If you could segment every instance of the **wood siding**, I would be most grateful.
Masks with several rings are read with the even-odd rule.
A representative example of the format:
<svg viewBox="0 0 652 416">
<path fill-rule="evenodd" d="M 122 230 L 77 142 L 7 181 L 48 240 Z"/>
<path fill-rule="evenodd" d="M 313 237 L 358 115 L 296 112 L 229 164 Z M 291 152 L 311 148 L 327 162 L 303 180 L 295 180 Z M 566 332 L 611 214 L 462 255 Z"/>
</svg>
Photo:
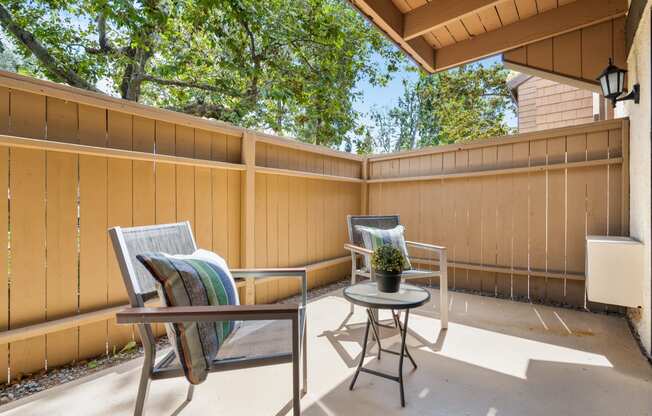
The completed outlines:
<svg viewBox="0 0 652 416">
<path fill-rule="evenodd" d="M 589 91 L 537 77 L 533 77 L 520 84 L 517 89 L 518 99 L 518 131 L 522 133 L 589 123 L 593 121 L 593 93 Z"/>
<path fill-rule="evenodd" d="M 503 53 L 503 59 L 506 66 L 517 71 L 548 78 L 554 81 L 568 83 L 574 86 L 600 92 L 600 88 L 596 79 L 608 64 L 608 59 L 612 58 L 615 65 L 626 70 L 625 47 L 625 16 L 605 22 L 534 43 Z"/>
</svg>

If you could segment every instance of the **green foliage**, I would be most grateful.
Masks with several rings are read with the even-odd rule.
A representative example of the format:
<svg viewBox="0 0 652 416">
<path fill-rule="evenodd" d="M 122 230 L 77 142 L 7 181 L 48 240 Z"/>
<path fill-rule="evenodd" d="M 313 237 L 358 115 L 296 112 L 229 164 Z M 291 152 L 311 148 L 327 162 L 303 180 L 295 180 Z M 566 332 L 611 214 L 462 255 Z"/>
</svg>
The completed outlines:
<svg viewBox="0 0 652 416">
<path fill-rule="evenodd" d="M 363 76 L 372 85 L 384 85 L 403 59 L 399 51 L 342 0 L 3 0 L 0 4 L 0 37 L 10 40 L 23 58 L 37 62 L 38 66 L 21 69 L 34 75 L 89 89 L 96 89 L 127 99 L 287 135 L 291 135 L 312 143 L 338 147 L 360 131 L 360 123 L 352 104 L 359 96 L 354 87 Z M 371 59 L 378 54 L 382 59 Z"/>
<path fill-rule="evenodd" d="M 374 250 L 371 260 L 373 269 L 376 271 L 388 273 L 402 273 L 404 261 L 402 253 L 396 248 L 390 245 L 383 245 Z"/>
<path fill-rule="evenodd" d="M 130 341 L 117 353 L 120 354 L 134 350 L 137 346 L 136 342 L 132 340 L 133 341 Z"/>
<path fill-rule="evenodd" d="M 469 65 L 428 76 L 422 73 L 415 83 L 404 82 L 404 92 L 395 107 L 384 111 L 374 109 L 370 115 L 373 124 L 370 128 L 374 147 L 377 151 L 388 152 L 444 144 L 454 143 L 509 134 L 511 131 L 504 116 L 514 109 L 506 83 L 508 73 L 499 63 L 491 66 Z"/>
</svg>

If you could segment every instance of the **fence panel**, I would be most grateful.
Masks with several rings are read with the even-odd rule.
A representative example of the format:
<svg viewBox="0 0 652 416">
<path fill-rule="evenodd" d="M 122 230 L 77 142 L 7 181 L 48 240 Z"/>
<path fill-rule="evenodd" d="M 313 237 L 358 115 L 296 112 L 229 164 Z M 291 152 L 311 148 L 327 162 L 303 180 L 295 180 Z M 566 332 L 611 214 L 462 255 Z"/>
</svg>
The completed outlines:
<svg viewBox="0 0 652 416">
<path fill-rule="evenodd" d="M 585 236 L 589 234 L 608 235 L 624 235 L 628 229 L 628 182 L 626 173 L 628 129 L 627 120 L 613 120 L 510 137 L 394 154 L 369 157 L 369 200 L 373 214 L 399 214 L 409 237 L 418 235 L 427 242 L 448 246 L 452 269 L 449 274 L 452 287 L 496 295 L 585 307 L 584 272 Z M 588 308 L 603 309 L 607 306 L 589 303 Z"/>
<path fill-rule="evenodd" d="M 136 337 L 132 327 L 115 324 L 115 308 L 127 303 L 127 296 L 107 232 L 108 227 L 190 221 L 198 245 L 222 255 L 231 267 L 246 267 L 244 224 L 253 225 L 255 267 L 307 266 L 311 287 L 345 277 L 351 265 L 342 248 L 346 240 L 345 214 L 361 212 L 362 158 L 201 119 L 118 100 L 4 72 L 0 76 L 0 186 L 7 198 L 0 198 L 0 244 L 0 254 L 0 383 L 44 369 L 115 352 Z M 298 281 L 284 279 L 257 280 L 255 299 L 258 303 L 273 302 L 299 292 Z M 243 136 L 247 134 L 258 144 L 260 165 L 243 165 Z M 248 168 L 254 176 L 255 217 L 247 217 L 244 195 Z M 247 299 L 249 287 L 241 282 L 238 289 L 242 300 Z M 154 328 L 159 335 L 165 333 L 162 325 Z"/>
</svg>

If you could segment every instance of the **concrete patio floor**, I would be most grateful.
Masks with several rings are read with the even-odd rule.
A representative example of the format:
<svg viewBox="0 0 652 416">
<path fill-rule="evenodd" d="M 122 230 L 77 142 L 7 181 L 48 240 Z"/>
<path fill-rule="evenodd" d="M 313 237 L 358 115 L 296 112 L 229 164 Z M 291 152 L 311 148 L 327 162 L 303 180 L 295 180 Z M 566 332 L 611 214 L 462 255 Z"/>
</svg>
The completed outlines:
<svg viewBox="0 0 652 416">
<path fill-rule="evenodd" d="M 523 415 L 652 415 L 652 368 L 641 354 L 623 318 L 450 292 L 450 323 L 448 331 L 440 332 L 437 310 L 439 296 L 435 288 L 431 303 L 411 313 L 408 344 L 419 368 L 413 371 L 409 361 L 405 361 L 406 408 L 400 408 L 398 383 L 361 373 L 354 391 L 347 390 L 361 351 L 364 309 L 358 308 L 349 316 L 349 305 L 338 290 L 313 300 L 308 307 L 309 392 L 302 400 L 303 415 L 477 415 L 488 416 Z M 289 364 L 212 375 L 196 389 L 194 401 L 180 409 L 188 384 L 182 379 L 152 382 L 146 408 L 148 415 L 290 415 L 291 370 Z M 50 390 L 0 408 L 1 415 L 131 415 L 136 392 L 140 359 L 67 385 Z M 399 357 L 385 354 L 379 362 L 372 347 L 365 362 L 370 368 L 395 373 Z M 392 329 L 382 329 L 383 346 L 398 348 L 399 338 Z"/>
</svg>

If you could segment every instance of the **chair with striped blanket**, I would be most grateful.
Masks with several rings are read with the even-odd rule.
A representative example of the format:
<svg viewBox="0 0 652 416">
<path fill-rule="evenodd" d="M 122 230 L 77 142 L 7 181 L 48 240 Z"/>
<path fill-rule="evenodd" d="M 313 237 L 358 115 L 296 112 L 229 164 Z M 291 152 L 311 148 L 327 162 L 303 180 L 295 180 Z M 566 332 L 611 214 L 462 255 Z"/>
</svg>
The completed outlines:
<svg viewBox="0 0 652 416">
<path fill-rule="evenodd" d="M 230 270 L 233 278 L 252 278 L 283 277 L 296 278 L 301 281 L 302 305 L 232 305 L 148 307 L 145 303 L 157 297 L 157 286 L 154 278 L 141 262 L 143 258 L 152 257 L 151 253 L 164 253 L 172 258 L 180 258 L 197 252 L 197 247 L 188 221 L 180 223 L 127 228 L 116 227 L 109 230 L 115 253 L 119 263 L 131 306 L 117 314 L 117 322 L 123 324 L 135 324 L 143 345 L 145 354 L 136 401 L 134 415 L 142 415 L 151 380 L 188 376 L 187 356 L 180 363 L 178 347 L 162 357 L 157 357 L 155 337 L 152 325 L 156 323 L 175 324 L 197 323 L 197 327 L 210 323 L 209 328 L 216 322 L 236 321 L 240 325 L 228 326 L 228 335 L 220 341 L 219 349 L 211 361 L 205 360 L 204 371 L 211 372 L 226 371 L 292 362 L 293 388 L 292 408 L 295 416 L 300 414 L 300 378 L 304 394 L 307 387 L 306 331 L 305 312 L 307 297 L 307 277 L 305 269 L 270 269 Z M 193 395 L 194 385 L 189 383 L 186 401 L 190 401 Z"/>
</svg>

